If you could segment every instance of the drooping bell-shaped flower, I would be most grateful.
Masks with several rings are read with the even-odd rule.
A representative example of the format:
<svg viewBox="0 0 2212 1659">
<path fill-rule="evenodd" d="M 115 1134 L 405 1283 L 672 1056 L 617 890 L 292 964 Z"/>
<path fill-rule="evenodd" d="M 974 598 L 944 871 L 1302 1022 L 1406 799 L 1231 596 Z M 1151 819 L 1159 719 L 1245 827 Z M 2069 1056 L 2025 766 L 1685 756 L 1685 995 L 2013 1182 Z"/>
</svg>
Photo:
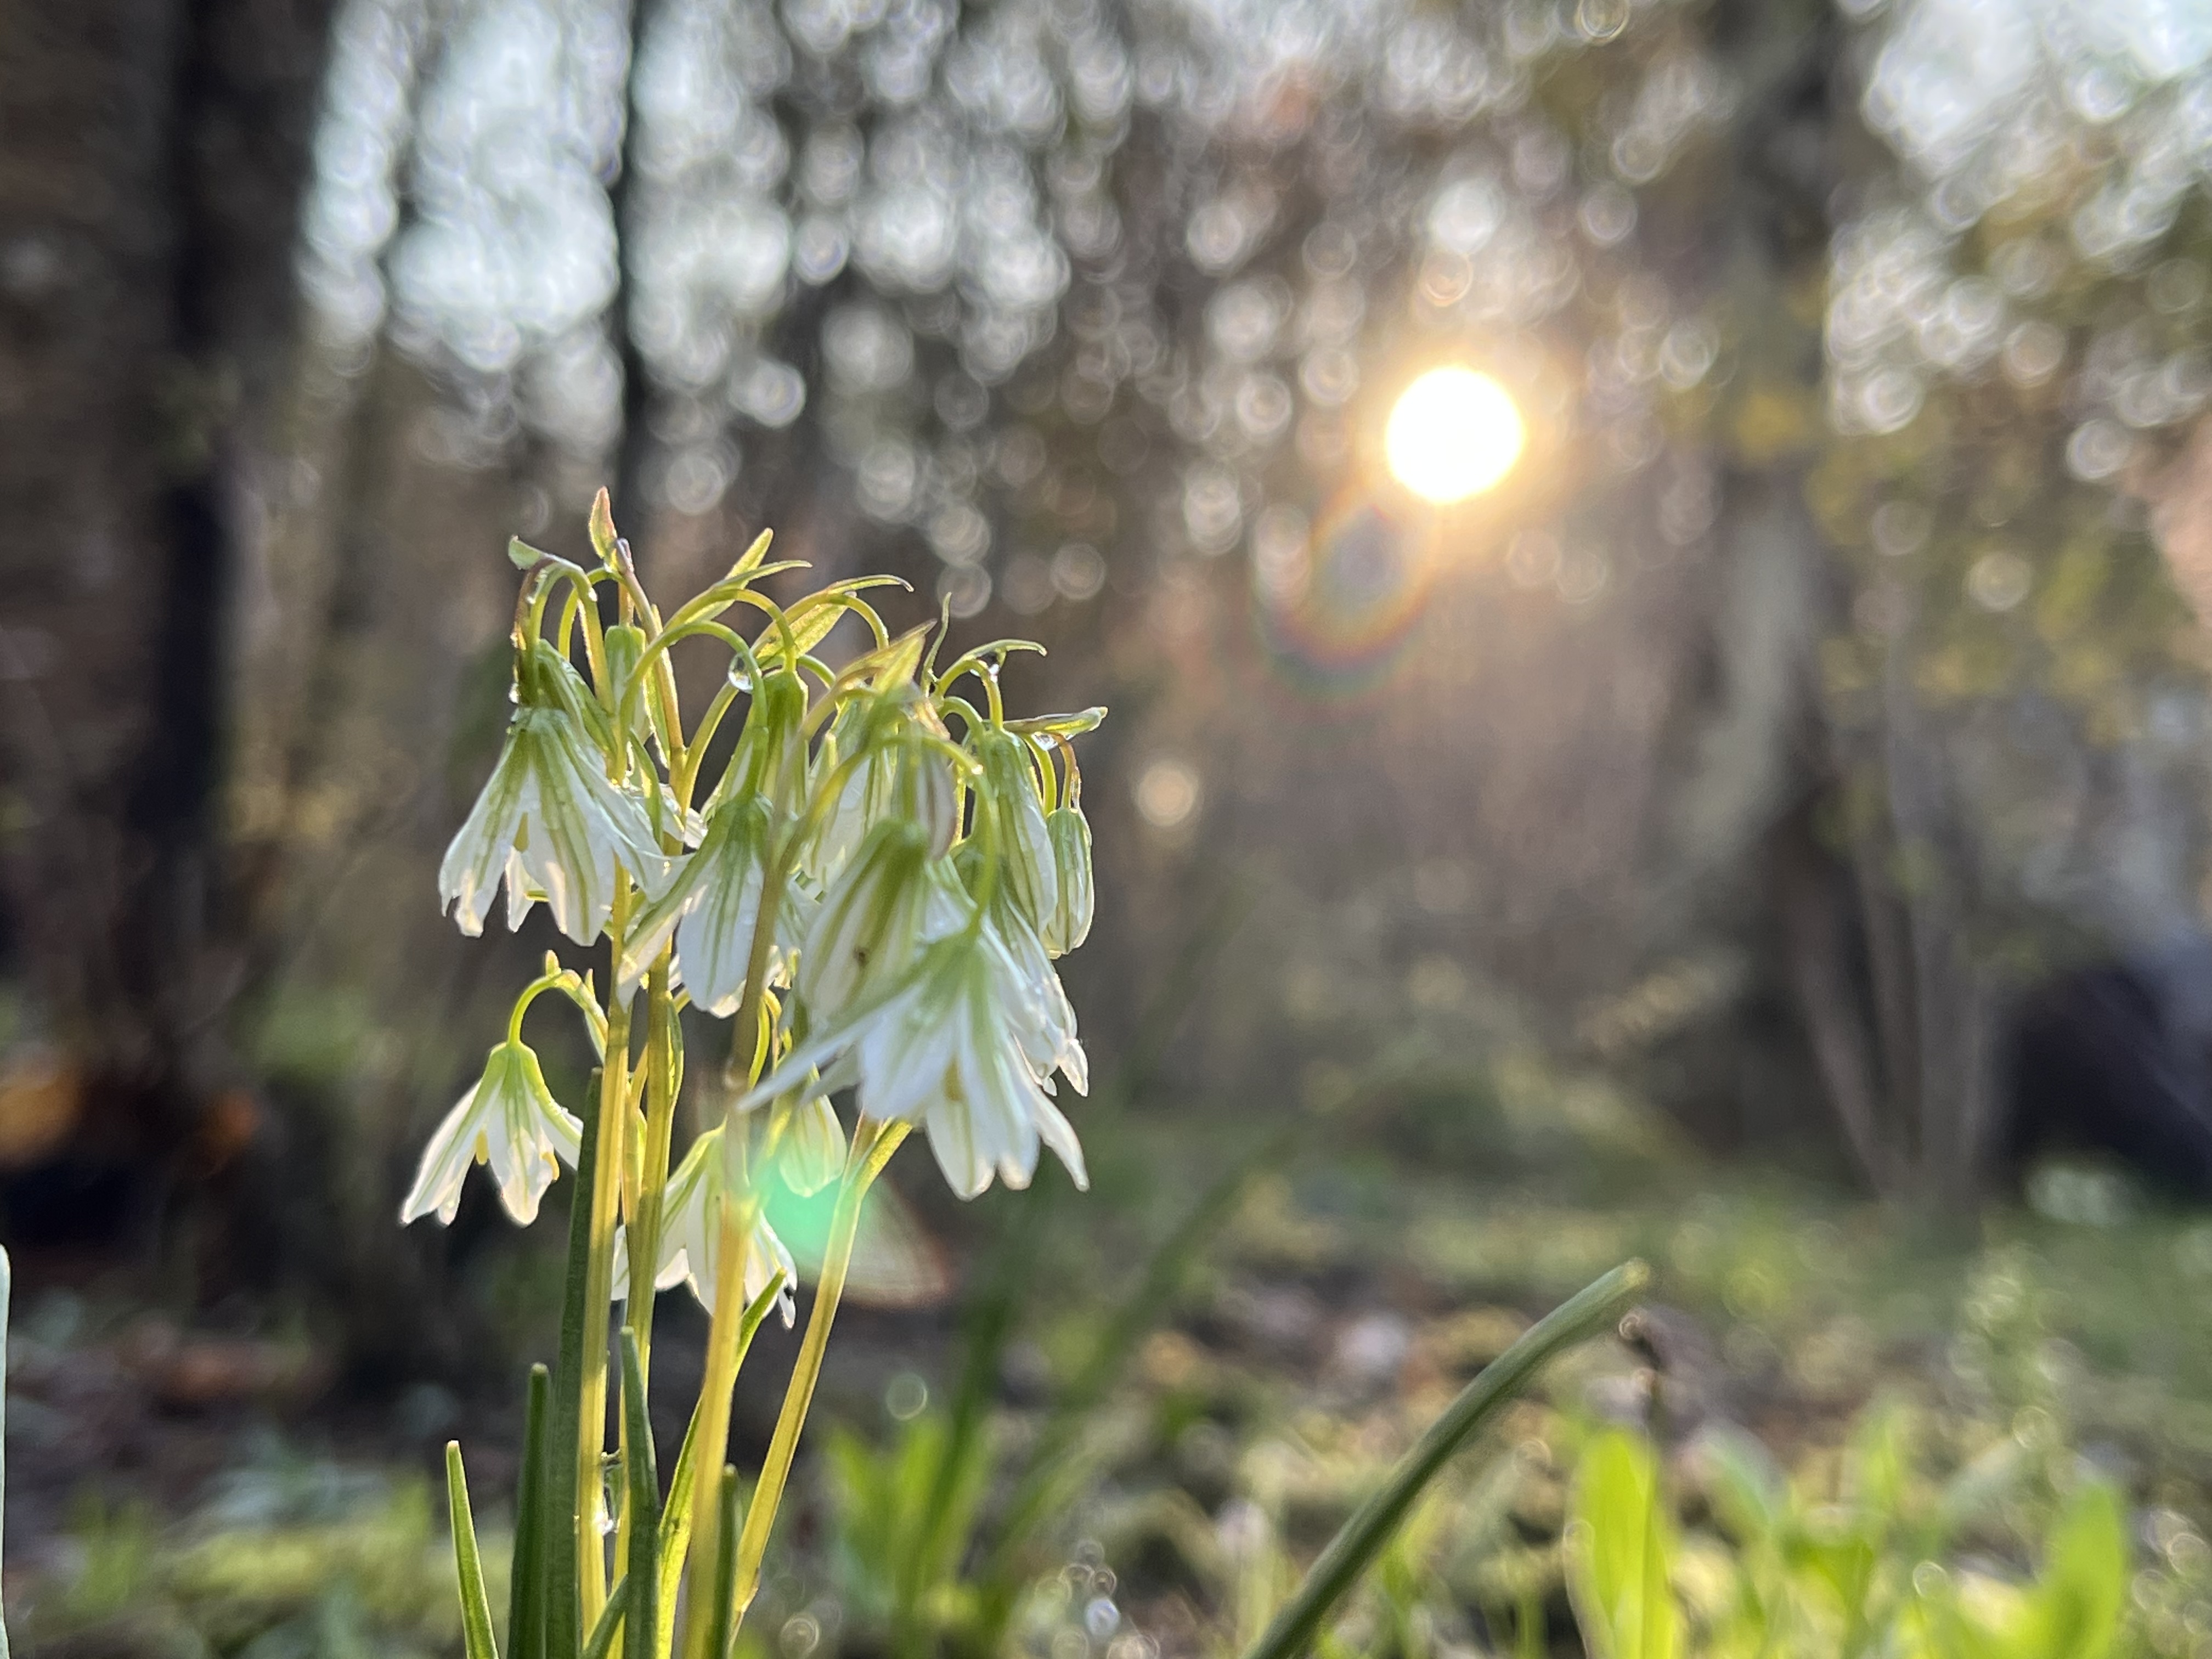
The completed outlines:
<svg viewBox="0 0 2212 1659">
<path fill-rule="evenodd" d="M 825 775 L 862 744 L 862 756 L 842 781 L 828 820 L 808 852 L 807 867 L 813 878 L 825 884 L 833 881 L 876 826 L 893 817 L 921 825 L 933 856 L 942 856 L 959 829 L 957 798 L 952 772 L 945 757 L 900 714 L 887 714 L 863 702 L 842 713 L 817 760 L 817 772 Z"/>
<path fill-rule="evenodd" d="M 664 1203 L 663 1224 L 655 1286 L 658 1291 L 685 1282 L 710 1316 L 714 1312 L 725 1206 L 736 1206 L 739 1214 L 747 1200 L 732 1170 L 726 1125 L 719 1125 L 700 1135 L 668 1181 Z M 796 1269 L 792 1257 L 754 1201 L 750 1223 L 742 1235 L 741 1292 L 749 1305 L 780 1279 L 777 1308 L 787 1327 L 793 1322 Z M 625 1299 L 629 1290 L 627 1234 L 617 1230 L 613 1298 Z"/>
<path fill-rule="evenodd" d="M 962 925 L 965 919 L 941 860 L 931 860 L 927 830 L 906 818 L 890 818 L 877 825 L 835 879 L 816 911 L 798 963 L 795 987 L 817 1030 L 823 1029 L 883 995 L 909 968 L 926 943 Z"/>
<path fill-rule="evenodd" d="M 1081 1148 L 1072 1127 L 1051 1100 L 1048 1071 L 1057 1066 L 1080 1093 L 1087 1081 L 1071 1017 L 1048 1006 L 1031 972 L 1016 961 L 997 928 L 981 920 L 929 945 L 891 993 L 848 1021 L 799 1044 L 775 1074 L 738 1103 L 747 1109 L 785 1090 L 807 1068 L 832 1062 L 858 1080 L 860 1109 L 868 1117 L 919 1123 L 952 1190 L 963 1198 L 975 1197 L 997 1178 L 1017 1188 L 1029 1184 L 1041 1146 L 1051 1147 L 1079 1187 L 1088 1184 Z M 1058 980 L 1044 969 L 1056 994 Z"/>
<path fill-rule="evenodd" d="M 525 693 L 492 774 L 443 859 L 439 880 L 441 898 L 465 934 L 479 934 L 489 898 L 501 880 L 523 879 L 521 903 L 509 889 L 510 921 L 542 897 L 563 934 L 587 945 L 605 931 L 620 868 L 651 890 L 665 883 L 671 866 L 638 799 L 607 780 L 600 750 L 577 714 L 578 699 L 564 695 Z M 539 686 L 574 672 L 556 658 L 552 666 L 539 663 L 531 684 Z M 552 654 L 541 645 L 538 658 Z"/>
<path fill-rule="evenodd" d="M 401 1210 L 402 1224 L 434 1212 L 449 1225 L 457 1212 L 465 1176 L 473 1163 L 489 1163 L 504 1206 L 518 1224 L 532 1223 L 562 1161 L 575 1166 L 580 1142 L 580 1121 L 557 1105 L 550 1094 L 534 1051 L 517 1041 L 493 1048 L 478 1081 L 463 1095 L 431 1137 Z"/>
<path fill-rule="evenodd" d="M 724 802 L 708 820 L 704 840 L 667 890 L 636 917 L 625 940 L 617 994 L 625 1000 L 673 933 L 678 970 L 696 1006 L 720 1018 L 734 1015 L 742 1001 L 755 927 L 771 854 L 772 817 L 766 799 L 756 796 Z M 785 881 L 777 907 L 765 977 L 768 984 L 785 983 L 805 934 L 814 901 L 795 881 Z"/>
<path fill-rule="evenodd" d="M 984 919 L 983 927 L 998 947 L 1012 975 L 1006 994 L 1012 1024 L 1036 1078 L 1050 1092 L 1049 1077 L 1056 1069 L 1066 1075 L 1079 1094 L 1088 1093 L 1087 1056 L 1077 1036 L 1076 1016 L 1042 939 L 1007 902 L 995 903 Z"/>
<path fill-rule="evenodd" d="M 997 861 L 997 886 L 1031 928 L 1042 928 L 1058 902 L 1058 880 L 1053 842 L 1035 781 L 1035 769 L 1028 746 L 1021 738 L 1001 730 L 981 733 L 976 742 L 983 769 L 976 799 L 977 818 L 988 821 L 988 840 Z"/>
<path fill-rule="evenodd" d="M 772 1109 L 769 1137 L 774 1146 L 773 1162 L 783 1183 L 799 1197 L 812 1195 L 839 1178 L 848 1149 L 843 1128 L 826 1093 L 821 1092 L 818 1081 L 813 1081 L 779 1100 Z"/>
<path fill-rule="evenodd" d="M 1055 900 L 1040 922 L 1039 937 L 1046 951 L 1053 957 L 1063 956 L 1079 947 L 1086 939 L 1093 920 L 1094 892 L 1091 831 L 1079 809 L 1064 805 L 1047 816 L 1055 878 Z"/>
</svg>

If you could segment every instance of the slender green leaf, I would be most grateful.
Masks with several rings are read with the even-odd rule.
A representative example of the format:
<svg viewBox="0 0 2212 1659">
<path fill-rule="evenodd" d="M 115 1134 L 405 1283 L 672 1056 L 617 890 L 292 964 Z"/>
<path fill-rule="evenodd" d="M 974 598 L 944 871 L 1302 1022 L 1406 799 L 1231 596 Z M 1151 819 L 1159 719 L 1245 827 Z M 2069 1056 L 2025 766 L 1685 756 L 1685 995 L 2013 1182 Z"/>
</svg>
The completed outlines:
<svg viewBox="0 0 2212 1659">
<path fill-rule="evenodd" d="M 1103 723 L 1109 711 L 1103 706 L 1095 706 L 1080 711 L 1011 720 L 1006 723 L 1009 731 L 1024 735 L 1036 734 L 1069 737 L 1079 735 L 1095 729 Z"/>
<path fill-rule="evenodd" d="M 582 1432 L 583 1358 L 587 1331 L 603 1332 L 605 1310 L 589 1309 L 586 1285 L 591 1257 L 590 1221 L 595 1194 L 601 1092 L 599 1071 L 593 1070 L 583 1097 L 582 1126 L 572 1202 L 550 1440 L 549 1477 L 544 1483 L 543 1535 L 545 1540 L 544 1659 L 578 1659 L 584 1640 L 579 1576 L 577 1490 L 566 1473 Z"/>
<path fill-rule="evenodd" d="M 625 1328 L 620 1334 L 623 1407 L 627 1445 L 625 1462 L 629 1549 L 626 1576 L 634 1589 L 630 1611 L 625 1621 L 624 1659 L 656 1659 L 654 1646 L 659 1630 L 659 1581 L 657 1559 L 660 1523 L 659 1482 L 641 1363 L 635 1331 Z"/>
<path fill-rule="evenodd" d="M 623 1615 L 629 1602 L 629 1582 L 626 1576 L 617 1580 L 582 1650 L 582 1659 L 606 1659 L 617 1632 L 624 1626 Z"/>
<path fill-rule="evenodd" d="M 708 1659 L 726 1659 L 736 1634 L 737 1548 L 740 1529 L 738 1474 L 734 1466 L 725 1464 L 721 1476 L 718 1539 L 708 1648 Z"/>
<path fill-rule="evenodd" d="M 1333 1539 L 1289 1603 L 1283 1607 L 1243 1659 L 1292 1659 L 1310 1646 L 1329 1613 L 1388 1541 L 1409 1509 L 1449 1459 L 1501 1412 L 1553 1356 L 1614 1325 L 1650 1279 L 1644 1263 L 1633 1260 L 1603 1276 L 1538 1323 L 1480 1372 L 1405 1456 L 1380 1490 L 1364 1503 Z"/>
<path fill-rule="evenodd" d="M 758 568 L 764 561 L 773 542 L 773 531 L 763 529 L 732 567 L 728 574 L 732 577 L 742 575 Z"/>
<path fill-rule="evenodd" d="M 527 1384 L 522 1460 L 517 1485 L 515 1534 L 511 1577 L 507 1641 L 510 1659 L 544 1659 L 546 1535 L 544 1488 L 548 1477 L 546 1438 L 551 1382 L 545 1365 L 532 1365 Z"/>
<path fill-rule="evenodd" d="M 448 1441 L 446 1450 L 450 1521 L 458 1574 L 467 1659 L 498 1659 L 490 1612 L 459 1442 Z"/>
<path fill-rule="evenodd" d="M 1669 1581 L 1675 1551 L 1672 1523 L 1662 1498 L 1656 1456 L 1646 1441 L 1627 1431 L 1613 1430 L 1598 1435 L 1582 1454 L 1574 1484 L 1565 1544 L 1569 1587 L 1579 1624 L 1593 1659 L 1674 1659 L 1681 1644 L 1681 1618 Z"/>
<path fill-rule="evenodd" d="M 2041 1659 L 2102 1659 L 2114 1645 L 2129 1589 L 2130 1563 L 2126 1527 L 2120 1498 L 2111 1486 L 2098 1481 L 2084 1487 L 2054 1523 L 2045 1545 L 2045 1561 L 2028 1610 L 2027 1639 L 2018 1648 Z"/>
</svg>

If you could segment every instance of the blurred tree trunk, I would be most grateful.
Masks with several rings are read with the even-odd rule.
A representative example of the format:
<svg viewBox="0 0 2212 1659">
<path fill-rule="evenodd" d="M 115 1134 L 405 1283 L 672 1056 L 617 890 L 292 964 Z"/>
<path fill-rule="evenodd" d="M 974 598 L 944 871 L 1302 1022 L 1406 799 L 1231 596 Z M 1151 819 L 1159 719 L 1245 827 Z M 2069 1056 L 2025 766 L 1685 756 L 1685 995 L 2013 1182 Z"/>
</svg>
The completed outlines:
<svg viewBox="0 0 2212 1659">
<path fill-rule="evenodd" d="M 292 340 L 294 241 L 334 0 L 6 0 L 0 11 L 0 402 L 9 428 L 0 450 L 0 495 L 15 532 L 0 548 L 0 707 L 7 941 L 41 1025 L 67 1056 L 86 1103 L 108 1103 L 142 1146 L 174 1147 L 227 1069 L 212 1033 L 238 980 L 220 852 L 219 795 L 228 696 L 225 631 L 231 585 L 264 509 L 269 414 Z"/>
</svg>

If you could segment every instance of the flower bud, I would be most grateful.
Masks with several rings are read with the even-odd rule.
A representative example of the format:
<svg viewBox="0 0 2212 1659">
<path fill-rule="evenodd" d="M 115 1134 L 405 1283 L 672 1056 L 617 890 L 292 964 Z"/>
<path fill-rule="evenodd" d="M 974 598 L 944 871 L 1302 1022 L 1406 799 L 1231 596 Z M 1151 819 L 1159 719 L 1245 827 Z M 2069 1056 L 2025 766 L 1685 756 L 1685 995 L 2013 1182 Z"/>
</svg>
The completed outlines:
<svg viewBox="0 0 2212 1659">
<path fill-rule="evenodd" d="M 1047 913 L 1056 906 L 1058 881 L 1053 843 L 1035 783 L 1035 769 L 1027 745 L 1018 738 L 1002 732 L 986 732 L 977 744 L 984 769 L 981 810 L 989 812 L 994 822 L 1000 890 L 1031 929 L 1042 928 Z"/>
<path fill-rule="evenodd" d="M 1094 900 L 1091 834 L 1085 819 L 1079 810 L 1062 805 L 1047 817 L 1055 877 L 1055 901 L 1038 930 L 1048 952 L 1057 957 L 1082 945 L 1092 924 Z"/>
</svg>

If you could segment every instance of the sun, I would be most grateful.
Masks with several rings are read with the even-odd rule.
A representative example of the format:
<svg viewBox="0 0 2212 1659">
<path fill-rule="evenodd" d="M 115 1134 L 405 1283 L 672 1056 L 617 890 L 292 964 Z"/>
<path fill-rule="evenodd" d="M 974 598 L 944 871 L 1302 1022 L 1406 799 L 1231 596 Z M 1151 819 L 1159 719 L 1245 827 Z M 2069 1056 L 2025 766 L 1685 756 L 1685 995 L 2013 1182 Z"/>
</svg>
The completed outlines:
<svg viewBox="0 0 2212 1659">
<path fill-rule="evenodd" d="M 1383 440 L 1391 475 L 1413 493 L 1438 506 L 1460 501 L 1491 489 L 1512 469 L 1523 448 L 1527 434 L 1521 414 L 1505 387 L 1490 375 L 1464 368 L 1446 366 L 1424 373 L 1402 392 L 1389 418 Z"/>
</svg>

